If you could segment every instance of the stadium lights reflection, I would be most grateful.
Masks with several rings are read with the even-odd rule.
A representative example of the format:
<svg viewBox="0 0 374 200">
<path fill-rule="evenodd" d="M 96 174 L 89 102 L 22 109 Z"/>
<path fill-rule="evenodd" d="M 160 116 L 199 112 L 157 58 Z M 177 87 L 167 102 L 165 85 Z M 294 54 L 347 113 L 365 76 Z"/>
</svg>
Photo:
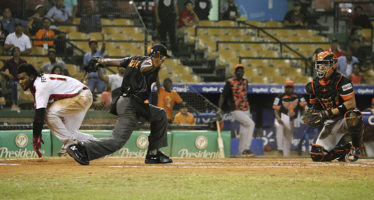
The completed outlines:
<svg viewBox="0 0 374 200">
<path fill-rule="evenodd" d="M 129 4 L 132 5 L 133 3 L 133 1 L 129 1 Z"/>
</svg>

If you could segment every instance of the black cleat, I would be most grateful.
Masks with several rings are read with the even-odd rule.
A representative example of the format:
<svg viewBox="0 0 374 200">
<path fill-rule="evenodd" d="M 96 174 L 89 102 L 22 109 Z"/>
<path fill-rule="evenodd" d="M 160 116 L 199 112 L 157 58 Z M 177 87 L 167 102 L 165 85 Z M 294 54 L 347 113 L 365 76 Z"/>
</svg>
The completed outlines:
<svg viewBox="0 0 374 200">
<path fill-rule="evenodd" d="M 160 164 L 171 163 L 173 162 L 172 159 L 171 159 L 160 151 L 157 151 L 156 155 L 150 155 L 149 152 L 146 156 L 145 161 L 146 164 Z"/>
<path fill-rule="evenodd" d="M 89 165 L 89 161 L 86 152 L 85 147 L 84 147 L 82 142 L 78 142 L 77 144 L 73 144 L 68 146 L 67 151 L 68 154 L 77 162 L 82 165 Z"/>
</svg>

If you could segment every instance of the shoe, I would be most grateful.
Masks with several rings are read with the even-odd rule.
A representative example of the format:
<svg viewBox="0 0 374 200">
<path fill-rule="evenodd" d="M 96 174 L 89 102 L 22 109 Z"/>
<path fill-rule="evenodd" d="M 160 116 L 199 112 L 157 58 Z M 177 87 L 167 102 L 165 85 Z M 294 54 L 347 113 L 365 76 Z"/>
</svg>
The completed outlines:
<svg viewBox="0 0 374 200">
<path fill-rule="evenodd" d="M 349 162 L 354 162 L 358 160 L 360 156 L 361 152 L 362 151 L 358 148 L 356 148 L 352 146 L 351 150 L 350 151 L 346 156 L 346 159 L 345 160 Z"/>
<path fill-rule="evenodd" d="M 171 159 L 160 151 L 157 151 L 156 155 L 150 155 L 148 152 L 145 159 L 145 164 L 160 164 L 171 163 L 173 162 L 172 159 Z"/>
<path fill-rule="evenodd" d="M 244 149 L 246 150 L 243 150 L 242 154 L 238 155 L 238 157 L 243 157 L 241 158 L 245 157 L 243 158 L 248 157 L 255 157 L 256 155 L 248 149 Z"/>
<path fill-rule="evenodd" d="M 67 149 L 67 153 L 72 157 L 73 157 L 75 161 L 82 165 L 89 165 L 89 161 L 86 152 L 86 150 L 82 142 L 78 142 L 78 143 L 70 145 Z"/>
</svg>

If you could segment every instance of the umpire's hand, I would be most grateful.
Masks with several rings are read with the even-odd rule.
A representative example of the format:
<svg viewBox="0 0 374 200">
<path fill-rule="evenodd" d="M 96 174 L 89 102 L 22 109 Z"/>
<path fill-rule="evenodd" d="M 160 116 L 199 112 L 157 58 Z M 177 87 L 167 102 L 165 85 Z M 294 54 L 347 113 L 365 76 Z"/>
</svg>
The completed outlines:
<svg viewBox="0 0 374 200">
<path fill-rule="evenodd" d="M 152 61 L 152 64 L 154 68 L 160 67 L 165 60 L 166 58 L 166 56 L 162 56 L 162 58 L 159 51 L 158 51 L 154 53 L 153 53 L 151 57 Z"/>
</svg>

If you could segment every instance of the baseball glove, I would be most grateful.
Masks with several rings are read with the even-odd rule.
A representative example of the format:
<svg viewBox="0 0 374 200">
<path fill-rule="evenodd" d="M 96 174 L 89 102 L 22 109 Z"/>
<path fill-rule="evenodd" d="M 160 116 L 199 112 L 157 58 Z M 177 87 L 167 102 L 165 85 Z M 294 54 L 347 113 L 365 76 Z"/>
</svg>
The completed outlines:
<svg viewBox="0 0 374 200">
<path fill-rule="evenodd" d="M 325 119 L 327 118 L 325 114 L 325 113 L 320 110 L 316 110 L 315 108 L 310 108 L 304 113 L 303 118 L 303 120 L 306 125 L 313 128 L 318 128 L 323 126 L 324 124 Z"/>
<path fill-rule="evenodd" d="M 102 65 L 98 64 L 98 57 L 93 57 L 85 67 L 84 65 L 84 70 L 89 73 L 92 72 L 97 72 L 98 68 Z"/>
</svg>

